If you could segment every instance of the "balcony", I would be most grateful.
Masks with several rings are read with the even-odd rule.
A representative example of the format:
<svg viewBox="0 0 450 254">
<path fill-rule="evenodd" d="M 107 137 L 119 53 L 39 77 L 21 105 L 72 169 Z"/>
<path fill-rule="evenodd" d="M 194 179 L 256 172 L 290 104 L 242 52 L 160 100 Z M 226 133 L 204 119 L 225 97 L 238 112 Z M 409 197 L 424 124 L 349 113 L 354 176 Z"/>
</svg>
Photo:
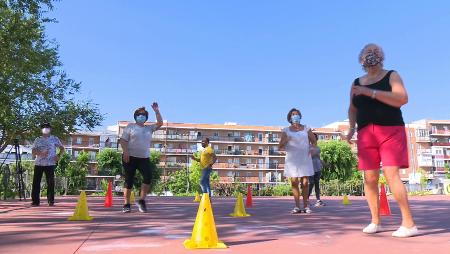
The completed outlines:
<svg viewBox="0 0 450 254">
<path fill-rule="evenodd" d="M 281 151 L 265 150 L 238 150 L 236 149 L 232 150 L 222 149 L 218 149 L 220 150 L 215 150 L 216 155 L 220 155 L 237 156 L 284 156 L 286 152 Z"/>
<path fill-rule="evenodd" d="M 450 142 L 444 142 L 436 141 L 438 142 L 433 142 L 432 145 L 435 146 L 449 146 L 450 148 Z"/>
<path fill-rule="evenodd" d="M 429 142 L 431 141 L 429 136 L 424 137 L 422 136 L 416 136 L 416 142 Z"/>
<path fill-rule="evenodd" d="M 446 136 L 450 136 L 450 130 L 444 130 L 434 129 L 436 130 L 432 130 L 430 135 L 437 135 Z"/>
<path fill-rule="evenodd" d="M 209 138 L 211 142 L 224 142 L 231 143 L 235 142 L 240 143 L 278 143 L 281 138 L 275 137 L 267 137 L 260 139 L 251 136 L 203 136 L 193 135 L 173 134 L 153 134 L 152 139 L 154 140 L 163 141 L 167 140 L 168 141 L 179 141 L 192 142 L 196 142 L 200 141 L 205 138 Z"/>
<path fill-rule="evenodd" d="M 261 164 L 257 163 L 253 164 L 239 163 L 215 163 L 213 167 L 213 168 L 218 169 L 230 169 L 251 170 L 262 169 L 266 170 L 270 169 L 275 170 L 283 170 L 284 168 L 284 164 L 276 163 L 263 163 Z"/>
<path fill-rule="evenodd" d="M 79 148 L 96 149 L 94 150 L 100 149 L 100 144 L 97 144 L 89 142 L 84 142 L 76 143 L 78 142 L 74 142 L 70 143 L 64 144 L 65 147 L 74 148 Z"/>
</svg>

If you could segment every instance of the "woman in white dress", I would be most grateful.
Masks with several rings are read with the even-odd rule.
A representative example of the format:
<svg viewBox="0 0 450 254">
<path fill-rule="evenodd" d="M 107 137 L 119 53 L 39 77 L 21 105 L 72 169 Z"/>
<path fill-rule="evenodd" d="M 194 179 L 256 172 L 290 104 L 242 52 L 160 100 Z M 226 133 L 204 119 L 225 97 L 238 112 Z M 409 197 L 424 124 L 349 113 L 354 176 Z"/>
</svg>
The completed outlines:
<svg viewBox="0 0 450 254">
<path fill-rule="evenodd" d="M 289 177 L 291 182 L 295 203 L 295 207 L 292 211 L 292 213 L 301 213 L 299 212 L 311 213 L 311 210 L 309 206 L 308 195 L 309 197 L 308 177 L 314 175 L 313 165 L 310 150 L 310 145 L 315 146 L 317 145 L 317 141 L 311 129 L 300 123 L 301 119 L 301 113 L 298 109 L 292 108 L 287 115 L 287 120 L 291 125 L 283 129 L 281 139 L 279 145 L 279 149 L 285 149 L 286 155 L 284 173 L 285 177 Z M 301 183 L 304 208 L 300 209 L 300 202 L 299 198 L 300 194 L 299 185 Z"/>
</svg>

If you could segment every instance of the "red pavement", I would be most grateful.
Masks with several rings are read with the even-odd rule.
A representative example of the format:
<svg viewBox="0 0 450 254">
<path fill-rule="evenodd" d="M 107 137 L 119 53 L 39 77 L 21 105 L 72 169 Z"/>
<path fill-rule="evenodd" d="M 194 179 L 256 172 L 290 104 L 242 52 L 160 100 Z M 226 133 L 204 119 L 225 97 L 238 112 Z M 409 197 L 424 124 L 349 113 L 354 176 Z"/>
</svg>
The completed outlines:
<svg viewBox="0 0 450 254">
<path fill-rule="evenodd" d="M 213 206 L 219 239 L 227 244 L 230 248 L 222 250 L 185 250 L 182 243 L 190 237 L 198 205 L 192 202 L 193 198 L 159 197 L 151 197 L 148 202 L 149 214 L 140 214 L 134 205 L 132 214 L 121 214 L 121 200 L 116 197 L 112 208 L 103 208 L 104 198 L 88 197 L 90 214 L 95 220 L 88 222 L 71 222 L 66 220 L 73 212 L 76 202 L 76 197 L 68 197 L 58 198 L 55 207 L 44 206 L 33 208 L 29 206 L 29 202 L 9 201 L 0 201 L 0 254 L 19 253 L 23 254 L 108 253 L 128 253 L 132 254 L 149 253 L 256 253 L 260 254 L 317 253 L 359 253 L 363 254 L 416 253 L 450 254 L 450 197 L 443 196 L 411 197 L 411 204 L 421 235 L 407 239 L 397 239 L 390 236 L 400 223 L 399 210 L 394 201 L 390 200 L 393 216 L 383 218 L 384 232 L 370 236 L 362 234 L 361 230 L 369 221 L 369 211 L 363 198 L 349 197 L 353 205 L 346 206 L 342 205 L 339 198 L 324 198 L 327 206 L 315 209 L 312 214 L 289 215 L 293 205 L 291 198 L 253 198 L 254 207 L 246 210 L 253 216 L 244 218 L 234 218 L 227 215 L 233 211 L 234 199 L 213 198 Z"/>
</svg>

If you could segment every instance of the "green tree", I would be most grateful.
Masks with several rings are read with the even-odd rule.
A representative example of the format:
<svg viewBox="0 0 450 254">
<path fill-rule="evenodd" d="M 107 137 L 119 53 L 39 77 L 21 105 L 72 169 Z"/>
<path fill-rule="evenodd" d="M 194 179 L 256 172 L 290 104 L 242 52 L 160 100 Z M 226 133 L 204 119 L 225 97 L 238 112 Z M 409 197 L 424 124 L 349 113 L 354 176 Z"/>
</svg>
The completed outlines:
<svg viewBox="0 0 450 254">
<path fill-rule="evenodd" d="M 70 79 L 63 69 L 58 54 L 58 46 L 55 41 L 47 38 L 45 31 L 45 24 L 52 21 L 44 15 L 53 8 L 53 0 L 0 0 L 0 148 L 0 152 L 4 150 L 8 144 L 12 144 L 13 139 L 30 140 L 39 134 L 39 124 L 43 122 L 50 122 L 53 127 L 53 135 L 63 136 L 83 128 L 90 130 L 99 125 L 103 119 L 96 104 L 89 100 L 79 100 L 76 95 L 80 93 L 80 83 Z"/>
<path fill-rule="evenodd" d="M 167 186 L 170 191 L 175 195 L 186 193 L 187 187 L 187 178 L 188 180 L 187 173 L 188 175 L 187 170 L 188 169 L 184 168 L 173 172 L 169 175 L 169 179 L 167 183 Z"/>
<path fill-rule="evenodd" d="M 89 157 L 88 153 L 85 152 L 81 152 L 74 163 L 70 163 L 66 171 L 66 175 L 68 184 L 68 194 L 78 194 L 79 189 L 84 189 L 86 185 L 86 176 L 88 173 L 89 161 Z"/>
<path fill-rule="evenodd" d="M 350 146 L 344 141 L 340 141 L 335 140 L 329 141 L 319 142 L 319 146 L 321 150 L 321 158 L 324 162 L 324 166 L 322 170 L 322 178 L 327 181 L 337 179 L 340 181 L 344 181 L 352 177 L 353 173 L 356 169 L 357 160 L 355 155 L 352 151 Z"/>
<path fill-rule="evenodd" d="M 103 175 L 112 176 L 121 175 L 122 173 L 122 156 L 117 150 L 108 148 L 103 150 L 98 153 L 96 158 L 98 165 L 98 175 Z"/>
<path fill-rule="evenodd" d="M 71 155 L 70 155 L 66 152 L 65 152 L 60 159 L 57 166 L 55 170 L 55 175 L 58 177 L 62 177 L 66 176 L 66 174 L 67 168 L 68 168 L 71 161 Z"/>
</svg>

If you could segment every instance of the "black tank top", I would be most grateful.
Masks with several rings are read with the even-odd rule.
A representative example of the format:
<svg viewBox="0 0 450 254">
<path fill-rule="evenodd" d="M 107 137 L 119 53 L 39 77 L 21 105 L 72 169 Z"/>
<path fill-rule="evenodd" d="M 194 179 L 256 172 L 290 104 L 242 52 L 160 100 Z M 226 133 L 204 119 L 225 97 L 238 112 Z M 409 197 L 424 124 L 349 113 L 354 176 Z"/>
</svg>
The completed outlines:
<svg viewBox="0 0 450 254">
<path fill-rule="evenodd" d="M 385 126 L 404 126 L 404 122 L 400 108 L 394 107 L 367 96 L 360 95 L 358 96 L 353 96 L 352 101 L 353 105 L 357 108 L 356 121 L 359 130 L 368 125 L 373 124 Z M 365 86 L 371 89 L 383 91 L 393 91 L 389 81 L 391 73 L 395 71 L 391 70 L 379 81 L 375 83 Z M 358 77 L 354 82 L 354 86 L 361 86 Z"/>
</svg>

